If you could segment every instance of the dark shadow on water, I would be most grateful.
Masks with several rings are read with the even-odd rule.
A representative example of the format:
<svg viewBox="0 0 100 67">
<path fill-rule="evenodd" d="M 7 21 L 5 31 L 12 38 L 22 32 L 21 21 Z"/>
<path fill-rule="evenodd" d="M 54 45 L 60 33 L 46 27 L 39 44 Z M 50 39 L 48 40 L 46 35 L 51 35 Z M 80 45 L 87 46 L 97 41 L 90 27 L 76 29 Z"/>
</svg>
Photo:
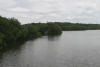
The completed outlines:
<svg viewBox="0 0 100 67">
<path fill-rule="evenodd" d="M 40 37 L 37 37 L 33 38 L 29 38 L 28 41 L 30 41 L 30 42 L 39 38 L 42 38 Z"/>
<path fill-rule="evenodd" d="M 2 50 L 2 54 L 0 56 L 0 60 L 3 54 L 4 53 L 12 50 L 16 50 L 20 48 L 23 44 L 27 42 L 27 39 L 22 40 L 13 42 L 7 43 L 7 46 Z"/>
<path fill-rule="evenodd" d="M 35 38 L 29 38 L 17 41 L 13 42 L 7 43 L 8 47 L 7 45 L 2 51 L 2 55 L 1 53 L 0 58 L 1 59 L 3 54 L 6 52 L 8 52 L 12 50 L 13 51 L 15 51 L 21 48 L 21 46 L 27 42 L 28 41 L 32 41 L 38 38 L 39 37 Z"/>
<path fill-rule="evenodd" d="M 25 40 L 15 41 L 17 42 L 8 43 L 9 47 L 8 45 L 6 49 L 8 51 L 12 49 L 15 49 L 21 46 L 28 41 L 26 40 L 28 39 L 23 39 Z M 13 44 L 13 45 L 12 46 L 12 44 Z M 10 45 L 11 45 L 11 46 L 10 47 Z"/>
<path fill-rule="evenodd" d="M 49 35 L 48 38 L 48 40 L 53 41 L 58 41 L 59 40 L 61 35 Z"/>
</svg>

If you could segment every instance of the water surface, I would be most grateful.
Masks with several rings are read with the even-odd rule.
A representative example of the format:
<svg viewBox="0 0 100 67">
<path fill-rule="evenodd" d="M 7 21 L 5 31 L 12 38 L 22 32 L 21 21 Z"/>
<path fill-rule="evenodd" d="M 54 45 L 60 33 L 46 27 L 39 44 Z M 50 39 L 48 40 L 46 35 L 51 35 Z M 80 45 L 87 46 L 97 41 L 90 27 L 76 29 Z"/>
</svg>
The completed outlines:
<svg viewBox="0 0 100 67">
<path fill-rule="evenodd" d="M 100 30 L 88 30 L 86 31 L 63 31 L 62 35 L 58 36 L 43 36 L 39 38 L 37 38 L 33 40 L 29 40 L 22 45 L 13 49 L 9 51 L 4 53 L 0 59 L 0 67 L 100 67 Z"/>
</svg>

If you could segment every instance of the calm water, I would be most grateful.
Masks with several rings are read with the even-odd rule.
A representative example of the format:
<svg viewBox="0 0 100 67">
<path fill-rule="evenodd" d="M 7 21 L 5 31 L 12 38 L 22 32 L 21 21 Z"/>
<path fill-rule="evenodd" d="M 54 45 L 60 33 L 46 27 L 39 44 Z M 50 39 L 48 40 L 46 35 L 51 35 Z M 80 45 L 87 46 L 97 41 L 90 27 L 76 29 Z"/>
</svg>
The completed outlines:
<svg viewBox="0 0 100 67">
<path fill-rule="evenodd" d="M 63 31 L 62 35 L 58 36 L 42 36 L 41 38 L 33 39 L 35 40 L 30 40 L 25 43 L 19 47 L 13 49 L 9 51 L 4 53 L 0 59 L 0 67 L 100 67 L 100 30 L 90 30 L 86 31 Z"/>
</svg>

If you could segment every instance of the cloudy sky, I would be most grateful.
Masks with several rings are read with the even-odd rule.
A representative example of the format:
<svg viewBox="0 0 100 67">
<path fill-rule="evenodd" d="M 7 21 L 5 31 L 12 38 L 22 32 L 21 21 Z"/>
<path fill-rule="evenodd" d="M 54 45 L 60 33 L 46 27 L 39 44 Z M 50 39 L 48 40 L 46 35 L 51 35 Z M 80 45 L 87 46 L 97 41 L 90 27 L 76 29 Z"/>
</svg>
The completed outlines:
<svg viewBox="0 0 100 67">
<path fill-rule="evenodd" d="M 14 17 L 20 21 L 22 25 L 23 24 L 35 22 L 38 23 L 36 22 L 41 22 L 46 23 L 47 21 L 56 22 L 68 22 L 77 23 L 75 22 L 82 23 L 96 23 L 100 24 L 100 0 L 0 0 L 0 14 L 1 16 L 9 18 Z"/>
</svg>

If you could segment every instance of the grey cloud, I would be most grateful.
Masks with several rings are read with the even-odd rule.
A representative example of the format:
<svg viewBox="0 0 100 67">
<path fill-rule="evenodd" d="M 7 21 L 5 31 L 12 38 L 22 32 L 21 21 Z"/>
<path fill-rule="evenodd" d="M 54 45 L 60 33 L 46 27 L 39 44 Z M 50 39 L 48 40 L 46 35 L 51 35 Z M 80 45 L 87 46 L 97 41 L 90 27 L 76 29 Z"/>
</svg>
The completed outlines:
<svg viewBox="0 0 100 67">
<path fill-rule="evenodd" d="M 100 17 L 99 15 L 98 18 L 98 19 L 96 18 L 98 17 L 92 16 L 88 18 L 87 14 L 93 14 L 97 15 L 96 14 L 98 15 L 100 12 L 99 6 L 100 6 L 99 2 L 100 2 L 99 0 L 2 0 L 4 1 L 0 0 L 0 6 L 3 6 L 1 7 L 0 8 L 0 12 L 2 16 L 9 17 L 14 17 L 18 19 L 19 19 L 19 22 L 20 20 L 22 24 L 26 23 L 35 22 L 45 22 L 49 20 L 52 21 L 70 21 L 68 20 L 73 21 L 73 20 L 75 21 L 79 20 L 81 21 L 85 20 L 84 21 L 92 20 L 96 19 L 94 20 L 98 20 Z M 82 16 L 82 15 L 86 15 L 87 16 Z M 6 5 L 3 4 L 7 3 L 6 4 Z M 77 16 L 74 16 L 75 15 Z M 68 19 L 65 19 L 66 18 Z"/>
</svg>

